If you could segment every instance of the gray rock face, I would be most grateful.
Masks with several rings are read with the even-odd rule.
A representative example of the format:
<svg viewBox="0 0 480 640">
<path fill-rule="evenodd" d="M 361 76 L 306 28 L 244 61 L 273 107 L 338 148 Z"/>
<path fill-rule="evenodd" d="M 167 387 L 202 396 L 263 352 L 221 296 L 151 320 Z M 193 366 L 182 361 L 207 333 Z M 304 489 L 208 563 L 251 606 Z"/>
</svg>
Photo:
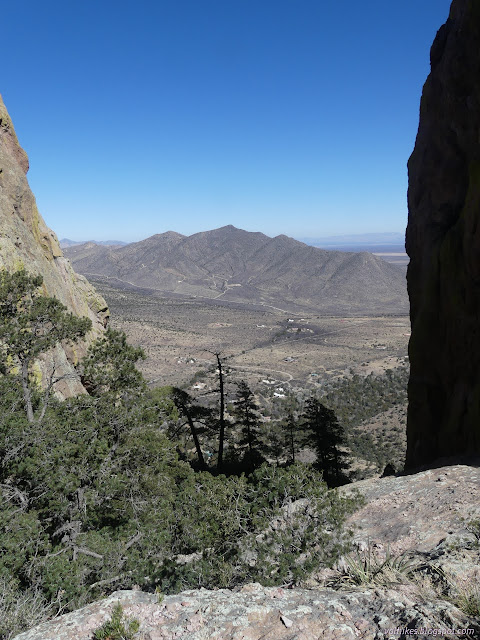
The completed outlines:
<svg viewBox="0 0 480 640">
<path fill-rule="evenodd" d="M 408 436 L 406 468 L 414 468 L 444 456 L 476 453 L 480 451 L 480 186 L 480 6 L 477 0 L 454 0 L 446 24 L 439 30 L 431 49 L 431 72 L 424 86 L 420 110 L 420 122 L 415 148 L 408 164 L 409 176 L 408 204 L 409 212 L 406 247 L 410 260 L 407 278 L 411 309 L 412 334 L 410 344 L 411 377 L 409 387 Z"/>
<path fill-rule="evenodd" d="M 194 590 L 168 597 L 160 604 L 156 596 L 133 591 L 117 591 L 104 601 L 100 601 L 18 636 L 13 640 L 91 640 L 94 631 L 109 619 L 114 605 L 120 603 L 126 615 L 143 621 L 137 640 L 318 640 L 351 640 L 360 639 L 369 640 L 393 637 L 388 631 L 397 627 L 422 628 L 467 628 L 468 620 L 451 604 L 416 603 L 413 597 L 400 588 L 384 592 L 374 589 L 348 593 L 296 589 L 266 588 L 258 584 L 249 584 L 238 591 L 220 590 L 216 591 Z"/>
<path fill-rule="evenodd" d="M 466 534 L 465 525 L 466 521 L 480 519 L 480 460 L 476 459 L 476 466 L 459 465 L 447 466 L 421 472 L 416 474 L 396 477 L 375 478 L 364 480 L 340 488 L 341 493 L 348 494 L 353 488 L 359 490 L 366 499 L 366 505 L 350 517 L 349 523 L 356 531 L 354 539 L 360 544 L 366 544 L 370 540 L 388 548 L 390 552 L 395 555 L 406 552 L 430 553 L 446 540 L 461 537 Z"/>
<path fill-rule="evenodd" d="M 90 340 L 99 335 L 106 325 L 108 318 L 108 308 L 106 302 L 84 278 L 74 272 L 68 260 L 64 257 L 56 236 L 45 224 L 37 209 L 35 199 L 29 187 L 26 175 L 29 165 L 26 153 L 19 145 L 11 120 L 0 95 L 0 268 L 5 268 L 11 271 L 24 267 L 31 273 L 42 275 L 44 280 L 43 288 L 47 295 L 57 297 L 74 315 L 90 317 L 94 329 L 89 336 Z M 75 350 L 58 347 L 54 356 L 57 363 L 59 372 L 68 373 L 73 363 L 84 354 L 86 346 L 78 345 Z M 63 381 L 57 392 L 64 397 L 81 392 L 83 388 L 75 377 Z"/>
</svg>

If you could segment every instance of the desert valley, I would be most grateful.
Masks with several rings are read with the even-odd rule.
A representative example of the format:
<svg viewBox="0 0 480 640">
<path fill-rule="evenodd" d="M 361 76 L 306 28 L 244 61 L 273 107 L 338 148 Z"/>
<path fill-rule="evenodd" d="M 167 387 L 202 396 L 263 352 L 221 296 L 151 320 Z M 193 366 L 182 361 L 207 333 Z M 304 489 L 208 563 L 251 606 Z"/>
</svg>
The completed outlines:
<svg viewBox="0 0 480 640">
<path fill-rule="evenodd" d="M 145 347 L 149 358 L 141 365 L 150 383 L 186 384 L 193 375 L 210 363 L 207 351 L 220 351 L 229 356 L 229 366 L 243 372 L 250 379 L 272 377 L 273 372 L 286 387 L 305 386 L 315 388 L 326 379 L 346 373 L 382 373 L 405 359 L 409 334 L 408 306 L 405 277 L 403 271 L 366 252 L 346 253 L 316 249 L 286 237 L 273 239 L 229 227 L 186 238 L 169 232 L 125 247 L 105 247 L 95 243 L 80 244 L 63 249 L 75 270 L 88 278 L 108 301 L 114 326 L 124 330 L 133 343 Z M 181 246 L 172 251 L 172 236 Z M 188 245 L 196 245 L 194 254 Z M 252 238 L 260 242 L 256 248 Z"/>
<path fill-rule="evenodd" d="M 408 165 L 408 222 L 404 244 L 403 232 L 326 235 L 318 221 L 311 238 L 244 230 L 232 224 L 181 234 L 165 217 L 151 236 L 134 242 L 99 240 L 106 233 L 85 230 L 94 240 L 82 242 L 79 234 L 60 241 L 39 213 L 27 176 L 29 161 L 0 97 L 0 640 L 394 640 L 401 637 L 480 638 L 480 266 L 480 180 L 480 14 L 474 0 L 453 0 L 448 18 L 431 46 L 429 75 L 423 89 L 418 134 Z M 114 184 L 127 203 L 131 187 L 136 209 L 129 213 L 129 239 L 135 236 L 149 179 L 166 189 L 181 147 L 178 139 L 157 166 L 158 148 L 149 158 L 157 174 L 142 162 L 148 139 L 135 146 L 123 130 L 120 150 L 129 149 Z M 301 168 L 296 175 L 298 155 L 290 166 L 305 211 L 310 210 Z M 219 182 L 207 202 L 230 203 L 229 189 Z M 262 164 L 261 178 L 253 170 L 259 203 L 269 167 Z M 190 184 L 203 185 L 203 155 Z M 146 30 L 149 14 L 128 17 L 127 32 L 138 18 Z M 192 61 L 209 48 L 203 41 L 188 54 Z M 297 216 L 297 202 L 284 210 L 286 224 Z M 242 169 L 239 195 L 254 158 L 252 154 Z M 225 138 L 219 135 L 221 152 L 214 167 L 222 169 Z M 170 25 L 162 3 L 157 25 Z M 182 208 L 183 171 L 175 196 Z M 279 220 L 269 200 L 265 219 Z M 97 168 L 82 183 L 93 189 Z M 215 132 L 224 114 L 221 109 L 211 122 Z M 222 101 L 229 91 L 222 71 Z M 375 175 L 375 190 L 380 194 L 384 183 Z M 361 210 L 359 181 L 353 197 Z M 308 16 L 302 14 L 302 30 L 309 31 Z M 282 28 L 291 34 L 290 12 Z M 185 15 L 175 27 L 183 35 Z M 198 126 L 187 147 L 194 149 Z M 191 102 L 174 100 L 176 110 Z M 150 52 L 160 46 L 156 32 Z M 308 226 L 293 232 L 307 237 Z M 134 114 L 136 95 L 128 104 Z"/>
<path fill-rule="evenodd" d="M 311 394 L 322 396 L 329 392 L 341 397 L 348 382 L 374 376 L 380 386 L 387 386 L 387 370 L 404 389 L 371 408 L 368 416 L 349 421 L 349 427 L 360 427 L 362 440 L 369 440 L 368 461 L 361 460 L 362 475 L 381 472 L 388 462 L 401 469 L 405 453 L 407 352 L 410 329 L 404 265 L 396 265 L 397 251 L 390 257 L 394 265 L 366 251 L 348 252 L 318 249 L 284 236 L 274 239 L 229 226 L 189 237 L 168 232 L 134 244 L 106 246 L 94 242 L 73 244 L 63 249 L 77 272 L 85 275 L 107 301 L 111 312 L 111 326 L 126 332 L 131 343 L 146 350 L 147 358 L 138 365 L 152 388 L 170 385 L 182 387 L 200 402 L 208 403 L 217 384 L 214 368 L 216 352 L 221 353 L 228 368 L 228 400 L 233 401 L 236 382 L 246 381 L 267 417 L 282 414 L 292 400 L 302 405 Z"/>
</svg>

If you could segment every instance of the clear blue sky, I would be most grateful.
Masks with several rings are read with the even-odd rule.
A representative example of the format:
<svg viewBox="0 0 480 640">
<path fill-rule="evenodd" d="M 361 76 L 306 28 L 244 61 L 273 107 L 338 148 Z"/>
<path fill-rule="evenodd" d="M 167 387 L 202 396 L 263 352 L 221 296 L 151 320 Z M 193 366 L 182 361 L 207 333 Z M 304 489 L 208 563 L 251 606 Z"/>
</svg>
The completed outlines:
<svg viewBox="0 0 480 640">
<path fill-rule="evenodd" d="M 30 157 L 29 179 L 43 217 L 61 238 L 136 240 L 171 229 L 188 234 L 229 224 L 273 235 L 283 233 L 298 237 L 382 231 L 402 231 L 406 224 L 406 162 L 415 142 L 421 89 L 429 70 L 429 49 L 436 32 L 448 16 L 449 0 L 188 0 L 19 0 L 3 4 L 1 14 L 2 71 L 0 89 L 22 145 Z"/>
</svg>

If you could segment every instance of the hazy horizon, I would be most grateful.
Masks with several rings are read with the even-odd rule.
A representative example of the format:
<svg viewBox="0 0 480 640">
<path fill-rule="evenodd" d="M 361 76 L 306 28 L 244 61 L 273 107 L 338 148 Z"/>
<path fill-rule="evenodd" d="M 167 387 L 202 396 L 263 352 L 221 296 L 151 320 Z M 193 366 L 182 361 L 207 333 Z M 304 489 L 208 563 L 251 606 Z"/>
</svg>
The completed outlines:
<svg viewBox="0 0 480 640">
<path fill-rule="evenodd" d="M 171 228 L 189 234 L 230 223 L 247 230 L 301 237 L 313 237 L 395 230 L 406 227 L 407 161 L 415 143 L 422 86 L 429 72 L 429 50 L 437 30 L 447 18 L 450 0 L 394 3 L 321 3 L 305 0 L 295 5 L 286 0 L 268 3 L 179 0 L 175 3 L 140 0 L 133 11 L 126 0 L 74 3 L 24 1 L 6 5 L 2 14 L 3 48 L 11 54 L 2 71 L 1 91 L 21 143 L 30 157 L 29 180 L 45 222 L 61 237 L 115 238 L 131 242 Z"/>
<path fill-rule="evenodd" d="M 338 242 L 338 246 L 349 245 L 385 245 L 391 245 L 396 247 L 400 244 L 404 245 L 404 232 L 374 232 L 363 234 L 347 234 L 332 236 L 304 237 L 293 235 L 291 237 L 306 244 L 321 243 L 335 247 Z M 116 238 L 112 238 L 100 239 L 93 237 L 86 239 L 69 238 L 68 237 L 59 238 L 59 243 L 72 243 L 81 244 L 90 242 L 94 242 L 99 244 L 124 245 L 130 243 Z M 180 234 L 186 237 L 200 233 L 204 233 L 215 229 L 206 229 L 201 231 L 190 234 Z M 168 229 L 158 234 L 151 235 L 159 235 L 170 232 L 177 233 L 174 229 Z M 272 238 L 279 234 L 266 233 L 265 235 Z M 131 242 L 140 242 L 148 238 L 142 238 Z M 225 226 L 234 226 L 232 225 L 222 225 Z"/>
</svg>

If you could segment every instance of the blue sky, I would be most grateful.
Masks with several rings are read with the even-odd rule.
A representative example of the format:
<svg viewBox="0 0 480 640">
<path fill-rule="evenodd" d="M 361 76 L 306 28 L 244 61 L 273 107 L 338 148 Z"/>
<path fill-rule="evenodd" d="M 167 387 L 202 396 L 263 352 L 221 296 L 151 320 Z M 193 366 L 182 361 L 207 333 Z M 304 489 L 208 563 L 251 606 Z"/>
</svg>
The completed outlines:
<svg viewBox="0 0 480 640">
<path fill-rule="evenodd" d="M 1 6 L 2 74 L 0 89 L 30 163 L 29 179 L 43 217 L 61 238 L 137 240 L 169 229 L 188 234 L 229 224 L 270 235 L 283 233 L 297 237 L 319 237 L 337 234 L 404 230 L 406 223 L 407 159 L 414 146 L 421 89 L 429 70 L 429 49 L 437 30 L 448 16 L 448 0 L 329 0 L 138 0 L 134 3 L 123 0 L 20 0 Z"/>
</svg>

